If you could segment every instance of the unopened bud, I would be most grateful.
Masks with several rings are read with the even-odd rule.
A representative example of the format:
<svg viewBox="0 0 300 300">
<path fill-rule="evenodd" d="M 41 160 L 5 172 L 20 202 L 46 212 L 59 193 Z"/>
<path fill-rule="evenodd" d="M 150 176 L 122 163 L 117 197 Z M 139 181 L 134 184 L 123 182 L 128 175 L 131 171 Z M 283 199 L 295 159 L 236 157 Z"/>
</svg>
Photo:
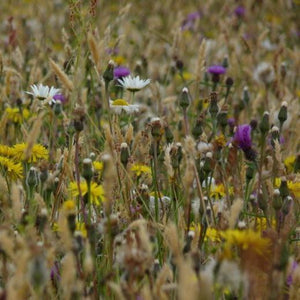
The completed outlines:
<svg viewBox="0 0 300 300">
<path fill-rule="evenodd" d="M 259 125 L 259 128 L 262 134 L 265 135 L 269 130 L 269 114 L 268 112 L 264 112 L 262 119 Z"/>
<path fill-rule="evenodd" d="M 182 90 L 182 92 L 179 99 L 179 103 L 180 107 L 184 110 L 189 106 L 191 101 L 188 89 L 185 86 Z"/>
<path fill-rule="evenodd" d="M 282 199 L 280 195 L 280 191 L 277 189 L 275 189 L 273 193 L 273 199 L 272 204 L 275 211 L 277 211 L 281 209 L 282 205 Z"/>
<path fill-rule="evenodd" d="M 229 64 L 228 56 L 225 56 L 223 60 L 222 65 L 224 68 L 228 68 Z"/>
<path fill-rule="evenodd" d="M 279 188 L 280 194 L 283 199 L 287 197 L 289 194 L 289 190 L 288 188 L 286 179 L 284 178 L 285 179 L 281 179 L 281 183 Z"/>
<path fill-rule="evenodd" d="M 62 113 L 62 109 L 63 110 L 61 101 L 56 101 L 56 103 L 54 105 L 53 110 L 55 114 L 56 115 L 60 115 Z"/>
<path fill-rule="evenodd" d="M 104 80 L 107 85 L 108 85 L 108 83 L 114 79 L 114 62 L 111 60 L 110 60 L 106 69 L 103 75 Z"/>
<path fill-rule="evenodd" d="M 39 183 L 39 178 L 38 173 L 36 168 L 32 167 L 31 167 L 27 175 L 26 179 L 26 183 L 29 188 L 33 188 L 37 186 Z"/>
<path fill-rule="evenodd" d="M 217 115 L 219 111 L 218 100 L 217 94 L 216 92 L 212 92 L 211 95 L 211 99 L 209 108 L 209 112 L 212 118 L 215 118 Z"/>
<path fill-rule="evenodd" d="M 170 126 L 166 126 L 165 129 L 165 136 L 167 143 L 167 144 L 171 144 L 173 142 L 174 138 L 174 136 L 172 132 L 169 127 Z"/>
<path fill-rule="evenodd" d="M 90 158 L 85 158 L 83 161 L 83 167 L 82 174 L 83 178 L 85 178 L 87 182 L 90 182 L 92 178 L 94 173 L 92 161 Z"/>
<path fill-rule="evenodd" d="M 130 154 L 129 153 L 129 149 L 127 143 L 122 143 L 121 145 L 121 149 L 120 158 L 121 162 L 124 166 L 125 167 L 126 167 L 129 159 Z"/>
<path fill-rule="evenodd" d="M 283 124 L 287 119 L 287 102 L 284 101 L 281 106 L 280 110 L 278 114 L 278 119 L 280 122 L 280 126 L 284 125 Z"/>
<path fill-rule="evenodd" d="M 248 92 L 248 87 L 246 87 L 248 86 L 244 87 L 243 92 L 243 102 L 247 104 L 249 104 L 250 99 L 249 90 Z"/>
</svg>

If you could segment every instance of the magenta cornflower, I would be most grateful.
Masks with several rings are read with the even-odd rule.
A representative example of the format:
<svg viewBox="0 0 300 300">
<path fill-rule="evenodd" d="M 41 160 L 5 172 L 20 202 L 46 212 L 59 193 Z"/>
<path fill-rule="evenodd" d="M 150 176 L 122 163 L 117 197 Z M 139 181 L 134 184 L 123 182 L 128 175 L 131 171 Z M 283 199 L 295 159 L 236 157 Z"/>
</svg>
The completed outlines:
<svg viewBox="0 0 300 300">
<path fill-rule="evenodd" d="M 247 160 L 254 161 L 256 157 L 256 153 L 253 149 L 252 147 L 251 132 L 251 126 L 247 124 L 245 124 L 237 126 L 233 140 L 237 145 L 240 149 L 241 148 L 244 153 Z"/>
<path fill-rule="evenodd" d="M 60 101 L 62 103 L 66 103 L 67 99 L 66 98 L 63 94 L 57 94 L 53 96 L 53 99 L 56 101 Z"/>
<path fill-rule="evenodd" d="M 238 6 L 234 11 L 235 15 L 238 17 L 243 17 L 245 14 L 245 7 L 241 6 Z"/>
<path fill-rule="evenodd" d="M 114 78 L 116 79 L 128 76 L 129 74 L 130 76 L 130 70 L 126 67 L 120 66 L 115 68 L 114 69 Z"/>
<path fill-rule="evenodd" d="M 212 74 L 213 75 L 220 75 L 225 73 L 226 72 L 226 68 L 222 67 L 224 66 L 218 65 L 214 65 L 212 66 L 211 66 L 207 69 L 208 73 Z"/>
<path fill-rule="evenodd" d="M 243 124 L 245 125 L 241 125 L 237 126 L 234 137 L 234 140 L 240 148 L 244 151 L 250 148 L 251 148 L 252 144 L 251 135 L 251 126 L 247 124 Z"/>
</svg>

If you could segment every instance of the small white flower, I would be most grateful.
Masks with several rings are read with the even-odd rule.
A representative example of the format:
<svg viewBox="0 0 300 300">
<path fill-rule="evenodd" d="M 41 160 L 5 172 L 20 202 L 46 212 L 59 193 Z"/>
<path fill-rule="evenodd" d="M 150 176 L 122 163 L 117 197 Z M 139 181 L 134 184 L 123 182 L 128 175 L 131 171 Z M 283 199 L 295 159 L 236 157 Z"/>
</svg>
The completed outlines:
<svg viewBox="0 0 300 300">
<path fill-rule="evenodd" d="M 150 83 L 150 79 L 145 79 L 147 80 L 140 79 L 140 76 L 132 77 L 130 75 L 120 79 L 118 79 L 118 81 L 121 85 L 124 88 L 132 92 L 134 92 L 138 91 L 142 89 Z"/>
<path fill-rule="evenodd" d="M 121 114 L 123 110 L 124 111 L 129 114 L 132 114 L 139 111 L 139 105 L 129 104 L 126 100 L 122 99 L 117 99 L 113 101 L 110 101 L 110 107 L 113 112 L 117 114 Z"/>
<path fill-rule="evenodd" d="M 25 92 L 28 94 L 32 95 L 38 99 L 41 100 L 49 100 L 49 104 L 57 102 L 52 98 L 61 91 L 59 89 L 52 87 L 42 85 L 44 84 L 39 84 L 37 85 L 31 85 L 30 87 L 32 91 L 30 92 Z"/>
</svg>

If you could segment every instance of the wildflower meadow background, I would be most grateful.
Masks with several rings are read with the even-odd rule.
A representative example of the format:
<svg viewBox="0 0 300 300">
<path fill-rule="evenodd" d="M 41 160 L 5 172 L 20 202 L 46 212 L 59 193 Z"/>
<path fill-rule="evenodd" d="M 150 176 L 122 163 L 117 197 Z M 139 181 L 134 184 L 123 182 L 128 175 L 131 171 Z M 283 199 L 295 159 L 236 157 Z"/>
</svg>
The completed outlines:
<svg viewBox="0 0 300 300">
<path fill-rule="evenodd" d="M 299 22 L 300 4 L 298 0 L 118 1 L 78 0 L 12 0 L 1 2 L 0 21 L 0 299 L 205 299 L 300 299 L 300 180 L 299 107 L 300 89 Z"/>
</svg>

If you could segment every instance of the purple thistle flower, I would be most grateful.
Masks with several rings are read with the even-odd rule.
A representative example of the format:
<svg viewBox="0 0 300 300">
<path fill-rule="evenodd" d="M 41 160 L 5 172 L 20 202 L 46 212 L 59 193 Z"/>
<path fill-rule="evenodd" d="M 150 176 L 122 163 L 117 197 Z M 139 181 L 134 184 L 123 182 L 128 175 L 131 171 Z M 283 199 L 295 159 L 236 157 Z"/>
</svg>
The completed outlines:
<svg viewBox="0 0 300 300">
<path fill-rule="evenodd" d="M 231 129 L 232 128 L 235 126 L 235 119 L 233 118 L 228 118 L 227 123 Z"/>
<path fill-rule="evenodd" d="M 220 75 L 225 73 L 226 72 L 226 68 L 222 67 L 224 66 L 218 65 L 214 65 L 212 66 L 211 66 L 207 69 L 208 73 L 212 74 L 213 75 Z"/>
<path fill-rule="evenodd" d="M 114 78 L 116 79 L 128 76 L 130 74 L 130 70 L 126 67 L 121 66 L 114 68 Z"/>
<path fill-rule="evenodd" d="M 235 15 L 238 17 L 243 17 L 245 14 L 245 7 L 241 6 L 238 6 L 234 11 Z"/>
<path fill-rule="evenodd" d="M 63 104 L 67 102 L 67 101 L 66 97 L 62 94 L 57 94 L 53 96 L 53 98 L 55 101 L 59 101 Z"/>
<path fill-rule="evenodd" d="M 234 137 L 234 142 L 244 151 L 246 151 L 250 149 L 252 145 L 251 136 L 251 126 L 247 124 L 243 124 L 245 125 L 241 125 L 237 126 Z"/>
<path fill-rule="evenodd" d="M 194 28 L 195 23 L 198 18 L 200 18 L 200 13 L 198 12 L 194 12 L 187 15 L 187 16 L 182 23 L 181 28 L 181 30 L 193 30 Z"/>
</svg>

